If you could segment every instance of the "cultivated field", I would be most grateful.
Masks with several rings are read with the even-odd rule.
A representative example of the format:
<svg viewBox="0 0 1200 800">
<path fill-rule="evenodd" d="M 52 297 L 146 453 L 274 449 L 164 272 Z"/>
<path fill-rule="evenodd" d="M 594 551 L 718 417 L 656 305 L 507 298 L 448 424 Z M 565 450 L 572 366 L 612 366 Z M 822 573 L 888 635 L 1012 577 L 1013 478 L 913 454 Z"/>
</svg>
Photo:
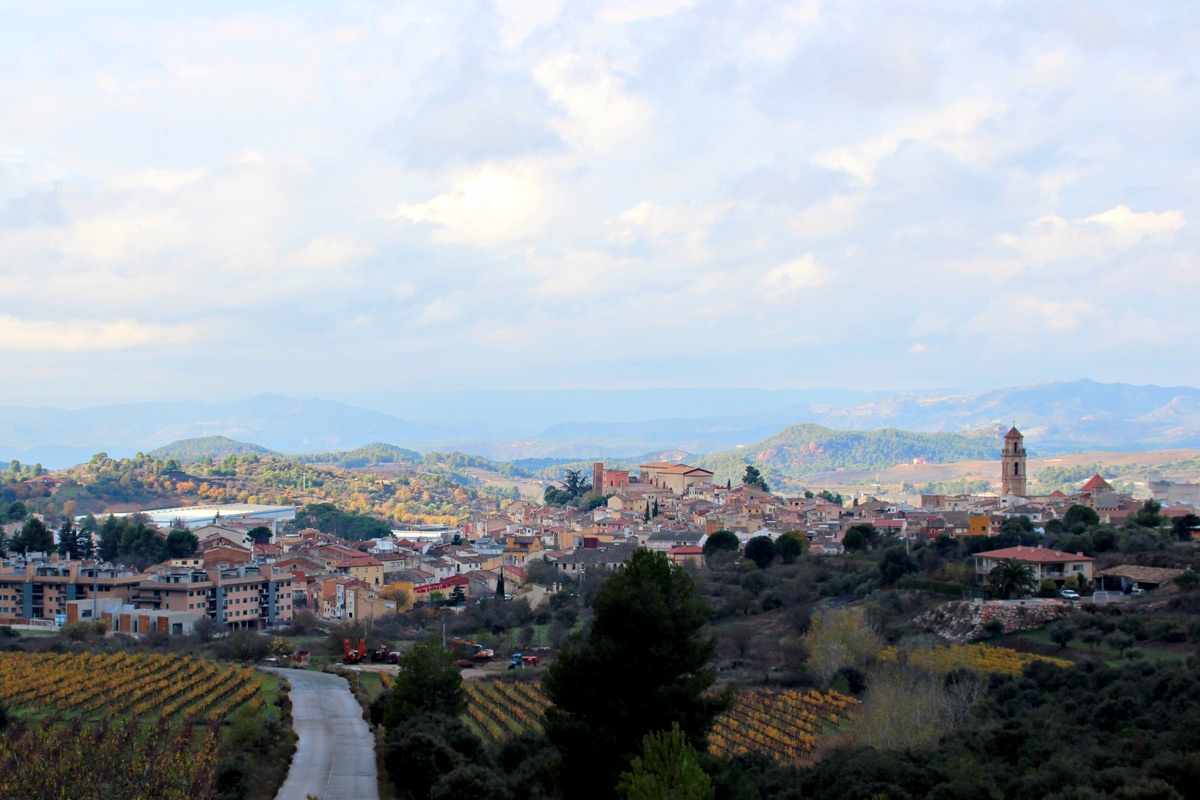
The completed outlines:
<svg viewBox="0 0 1200 800">
<path fill-rule="evenodd" d="M 45 786 L 57 786 L 70 797 L 148 797 L 195 800 L 211 796 L 221 723 L 238 708 L 259 709 L 264 703 L 264 677 L 249 668 L 223 668 L 201 659 L 163 655 L 32 654 L 0 653 L 0 698 L 14 718 L 0 737 L 0 797 L 40 796 Z"/>
<path fill-rule="evenodd" d="M 852 714 L 857 701 L 834 691 L 825 694 L 788 691 L 740 691 L 735 693 L 733 707 L 716 719 L 710 737 L 710 749 L 714 754 L 726 756 L 751 752 L 759 752 L 781 761 L 792 762 L 809 754 L 823 731 L 834 729 Z M 537 684 L 494 681 L 474 681 L 465 685 L 468 696 L 467 724 L 487 740 L 498 741 L 540 730 L 542 714 L 550 703 Z"/>
</svg>

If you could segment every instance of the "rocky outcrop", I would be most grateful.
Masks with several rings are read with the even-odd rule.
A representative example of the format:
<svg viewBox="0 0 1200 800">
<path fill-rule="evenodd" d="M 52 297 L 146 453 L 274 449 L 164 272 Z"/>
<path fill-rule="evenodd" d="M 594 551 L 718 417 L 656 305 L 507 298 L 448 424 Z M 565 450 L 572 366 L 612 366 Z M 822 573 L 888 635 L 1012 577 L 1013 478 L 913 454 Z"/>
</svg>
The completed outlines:
<svg viewBox="0 0 1200 800">
<path fill-rule="evenodd" d="M 998 620 L 1003 626 L 1004 633 L 1039 629 L 1071 613 L 1072 608 L 1067 604 L 1051 600 L 1031 601 L 957 601 L 944 603 L 930 610 L 913 621 L 914 627 L 953 642 L 966 642 L 982 639 L 990 634 L 985 630 L 991 620 Z"/>
</svg>

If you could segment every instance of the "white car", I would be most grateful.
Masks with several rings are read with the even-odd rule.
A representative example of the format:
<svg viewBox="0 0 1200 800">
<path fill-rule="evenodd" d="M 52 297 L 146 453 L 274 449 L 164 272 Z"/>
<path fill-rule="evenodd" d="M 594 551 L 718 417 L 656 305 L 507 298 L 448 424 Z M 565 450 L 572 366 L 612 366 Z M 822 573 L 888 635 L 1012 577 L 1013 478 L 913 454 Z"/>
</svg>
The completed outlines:
<svg viewBox="0 0 1200 800">
<path fill-rule="evenodd" d="M 1072 600 L 1076 600 L 1080 598 L 1080 595 L 1074 590 L 1068 589 L 1064 589 L 1060 591 L 1060 596 L 1065 599 Z"/>
</svg>

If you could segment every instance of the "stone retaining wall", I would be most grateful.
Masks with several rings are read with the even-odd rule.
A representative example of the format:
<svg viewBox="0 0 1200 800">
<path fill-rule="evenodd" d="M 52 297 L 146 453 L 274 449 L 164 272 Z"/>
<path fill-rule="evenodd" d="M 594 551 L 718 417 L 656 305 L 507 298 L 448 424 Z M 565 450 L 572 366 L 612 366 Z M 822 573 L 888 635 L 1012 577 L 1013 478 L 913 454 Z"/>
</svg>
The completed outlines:
<svg viewBox="0 0 1200 800">
<path fill-rule="evenodd" d="M 1039 629 L 1070 614 L 1073 609 L 1069 604 L 1055 602 L 955 601 L 939 605 L 914 620 L 914 627 L 939 636 L 951 642 L 968 642 L 986 637 L 985 625 L 992 620 L 998 620 L 1003 624 L 1005 633 Z"/>
</svg>

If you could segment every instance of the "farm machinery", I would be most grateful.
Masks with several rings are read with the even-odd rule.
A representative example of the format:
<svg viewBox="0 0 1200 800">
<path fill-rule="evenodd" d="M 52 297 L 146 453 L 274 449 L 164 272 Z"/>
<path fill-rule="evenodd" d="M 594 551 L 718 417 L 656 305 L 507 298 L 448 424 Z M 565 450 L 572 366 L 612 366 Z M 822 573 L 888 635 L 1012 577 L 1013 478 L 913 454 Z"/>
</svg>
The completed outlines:
<svg viewBox="0 0 1200 800">
<path fill-rule="evenodd" d="M 480 644 L 471 640 L 454 637 L 451 641 L 452 650 L 460 667 L 469 667 L 489 662 L 495 655 L 493 649 L 486 649 Z"/>
<path fill-rule="evenodd" d="M 400 651 L 392 651 L 388 645 L 382 644 L 371 653 L 370 660 L 376 663 L 398 664 L 401 655 Z"/>
<path fill-rule="evenodd" d="M 352 647 L 350 638 L 344 638 L 344 649 L 343 662 L 346 664 L 357 664 L 367 657 L 367 649 L 366 640 L 360 638 L 356 649 Z"/>
</svg>

